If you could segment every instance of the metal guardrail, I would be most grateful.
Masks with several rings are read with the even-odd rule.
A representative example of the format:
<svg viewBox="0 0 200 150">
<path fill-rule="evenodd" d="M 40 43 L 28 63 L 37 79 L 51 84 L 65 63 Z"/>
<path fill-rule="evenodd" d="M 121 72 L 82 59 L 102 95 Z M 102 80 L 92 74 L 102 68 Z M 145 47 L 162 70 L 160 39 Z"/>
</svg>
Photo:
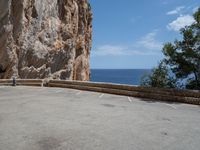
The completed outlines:
<svg viewBox="0 0 200 150">
<path fill-rule="evenodd" d="M 152 100 L 162 101 L 175 102 L 186 103 L 191 104 L 200 105 L 200 91 L 188 90 L 167 89 L 157 88 L 144 87 L 127 85 L 117 84 L 106 83 L 86 82 L 79 81 L 59 80 L 52 80 L 32 79 L 17 79 L 16 82 L 16 86 L 41 86 L 52 87 L 69 88 L 83 90 L 98 92 L 113 94 L 129 96 L 142 98 L 147 100 L 151 99 Z M 0 86 L 3 85 L 10 86 L 14 85 L 13 80 L 0 80 Z"/>
</svg>

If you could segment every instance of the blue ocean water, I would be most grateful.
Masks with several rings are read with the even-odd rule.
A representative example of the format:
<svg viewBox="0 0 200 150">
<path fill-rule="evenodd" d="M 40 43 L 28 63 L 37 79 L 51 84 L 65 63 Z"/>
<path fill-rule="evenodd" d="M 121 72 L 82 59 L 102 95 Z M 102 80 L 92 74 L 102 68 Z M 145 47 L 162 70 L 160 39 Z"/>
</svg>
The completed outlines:
<svg viewBox="0 0 200 150">
<path fill-rule="evenodd" d="M 151 70 L 149 69 L 91 69 L 91 81 L 96 82 L 105 82 L 114 83 L 123 84 L 136 85 L 140 85 L 141 77 L 145 74 L 150 74 Z"/>
</svg>

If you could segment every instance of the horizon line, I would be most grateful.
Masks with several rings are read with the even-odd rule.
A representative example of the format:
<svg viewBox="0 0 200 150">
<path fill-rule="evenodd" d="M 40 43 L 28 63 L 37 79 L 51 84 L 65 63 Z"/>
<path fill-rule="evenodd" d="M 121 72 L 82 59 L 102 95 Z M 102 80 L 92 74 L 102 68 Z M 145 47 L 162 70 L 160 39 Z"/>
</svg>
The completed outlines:
<svg viewBox="0 0 200 150">
<path fill-rule="evenodd" d="M 137 69 L 142 70 L 146 70 L 144 69 L 149 70 L 154 69 L 152 68 L 89 68 L 92 70 L 93 69 L 94 70 L 95 69 L 104 70 L 102 69 L 107 70 L 118 70 L 116 69 L 121 70 L 131 70 L 135 69 L 136 70 Z"/>
</svg>

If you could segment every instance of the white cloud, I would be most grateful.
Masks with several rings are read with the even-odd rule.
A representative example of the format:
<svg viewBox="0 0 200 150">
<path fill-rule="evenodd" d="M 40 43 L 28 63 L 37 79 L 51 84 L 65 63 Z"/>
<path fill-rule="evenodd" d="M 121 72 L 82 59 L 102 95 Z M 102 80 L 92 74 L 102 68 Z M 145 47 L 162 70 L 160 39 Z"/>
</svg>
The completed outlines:
<svg viewBox="0 0 200 150">
<path fill-rule="evenodd" d="M 178 18 L 167 25 L 167 28 L 170 30 L 178 31 L 182 28 L 186 26 L 188 26 L 194 23 L 195 22 L 194 18 L 190 15 L 186 15 L 182 16 L 179 16 Z"/>
<path fill-rule="evenodd" d="M 98 47 L 93 51 L 92 50 L 92 55 L 95 56 L 123 56 L 140 55 L 157 55 L 160 53 L 149 50 L 136 50 L 131 46 L 125 47 L 117 45 L 103 45 Z"/>
<path fill-rule="evenodd" d="M 143 47 L 147 49 L 156 50 L 161 50 L 162 48 L 162 43 L 157 41 L 156 38 L 155 40 L 157 34 L 157 30 L 153 30 L 155 31 L 149 33 L 145 36 L 139 41 L 136 43 L 141 47 Z"/>
<path fill-rule="evenodd" d="M 117 45 L 111 45 L 109 44 L 96 47 L 92 53 L 93 56 L 123 56 L 140 55 L 157 55 L 161 54 L 162 44 L 155 39 L 155 38 L 157 34 L 157 30 L 152 31 L 154 32 L 149 33 L 143 37 L 138 41 L 133 43 L 135 44 L 131 45 L 127 45 L 125 46 Z"/>
<path fill-rule="evenodd" d="M 181 6 L 177 7 L 173 10 L 170 11 L 165 14 L 169 15 L 175 15 L 180 13 L 185 7 L 186 6 Z"/>
<path fill-rule="evenodd" d="M 94 55 L 102 56 L 109 55 L 125 55 L 125 52 L 126 48 L 122 46 L 114 45 L 103 45 L 98 47 L 93 52 Z"/>
</svg>

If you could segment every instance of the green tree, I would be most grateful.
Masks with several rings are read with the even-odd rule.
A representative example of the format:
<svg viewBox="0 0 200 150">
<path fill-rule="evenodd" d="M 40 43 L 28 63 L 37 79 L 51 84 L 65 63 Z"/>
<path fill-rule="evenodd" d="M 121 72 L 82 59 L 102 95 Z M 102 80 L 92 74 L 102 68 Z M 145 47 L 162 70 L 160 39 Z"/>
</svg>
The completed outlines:
<svg viewBox="0 0 200 150">
<path fill-rule="evenodd" d="M 177 87 L 178 80 L 186 80 L 186 84 L 185 87 L 189 89 L 200 89 L 200 7 L 197 12 L 193 15 L 195 22 L 191 25 L 184 28 L 180 30 L 181 35 L 182 33 L 183 39 L 181 40 L 175 40 L 174 43 L 166 43 L 163 48 L 163 53 L 165 57 L 163 61 L 158 65 L 158 67 L 153 70 L 152 74 L 142 79 L 141 85 L 147 86 L 158 87 L 171 87 L 169 88 Z M 170 71 L 174 73 L 176 79 L 175 79 L 171 76 Z"/>
<path fill-rule="evenodd" d="M 169 68 L 168 67 L 165 63 L 166 62 L 160 62 L 158 66 L 159 67 L 157 67 L 153 69 L 151 74 L 147 74 L 142 77 L 141 81 L 141 85 L 144 86 L 156 87 L 169 88 L 176 88 L 176 80 L 172 75 Z"/>
<path fill-rule="evenodd" d="M 190 26 L 186 26 L 185 28 L 181 29 L 181 34 L 183 35 L 183 39 L 179 41 L 180 40 L 175 40 L 175 42 L 173 43 L 168 43 L 164 45 L 163 52 L 165 56 L 164 62 L 165 60 L 166 64 L 168 64 L 175 75 L 176 75 L 177 79 L 187 79 L 187 83 L 185 87 L 195 89 L 200 89 L 200 7 L 197 12 L 194 15 L 195 23 Z"/>
</svg>

